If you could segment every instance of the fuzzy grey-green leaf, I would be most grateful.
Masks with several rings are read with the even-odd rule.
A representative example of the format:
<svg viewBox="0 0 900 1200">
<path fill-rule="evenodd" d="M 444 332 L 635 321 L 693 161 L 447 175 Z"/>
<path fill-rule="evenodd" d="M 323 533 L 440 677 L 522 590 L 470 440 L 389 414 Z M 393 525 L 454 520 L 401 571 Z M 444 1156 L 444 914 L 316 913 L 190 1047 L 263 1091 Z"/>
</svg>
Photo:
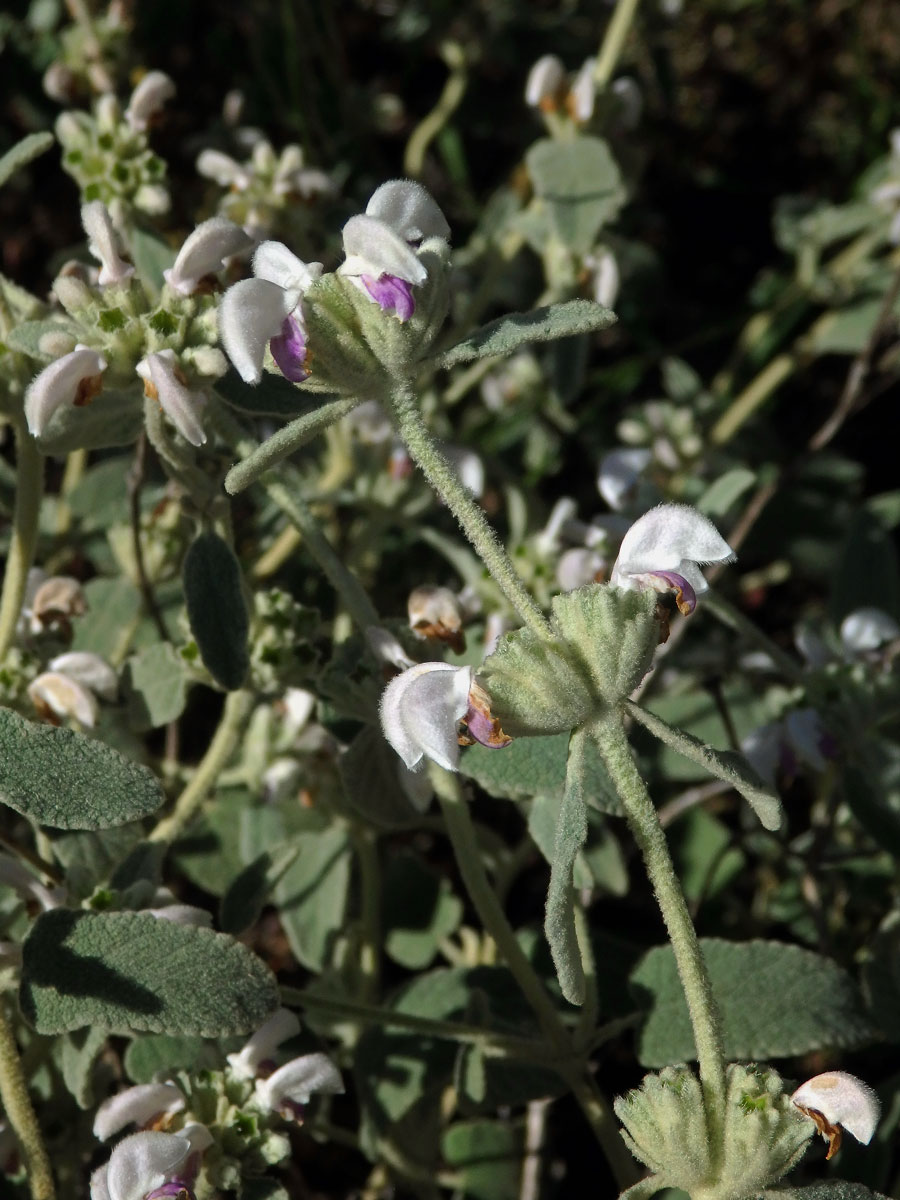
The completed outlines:
<svg viewBox="0 0 900 1200">
<path fill-rule="evenodd" d="M 31 161 L 47 151 L 54 143 L 55 139 L 49 131 L 44 131 L 29 134 L 14 145 L 0 158 L 0 186 L 3 186 L 14 173 Z"/>
<path fill-rule="evenodd" d="M 261 960 L 233 938 L 198 927 L 180 925 L 144 913 L 122 912 L 102 913 L 57 909 L 39 915 L 24 943 L 20 1004 L 25 1017 L 42 1034 L 55 1034 L 93 1025 L 117 1034 L 138 1031 L 211 1037 L 252 1032 L 279 1004 L 275 978 Z"/>
<path fill-rule="evenodd" d="M 765 828 L 774 831 L 780 827 L 783 815 L 780 800 L 756 773 L 743 755 L 732 751 L 718 751 L 686 732 L 675 728 L 654 714 L 629 701 L 627 707 L 630 714 L 651 733 L 666 745 L 705 768 L 710 774 L 732 785 L 748 802 Z"/>
<path fill-rule="evenodd" d="M 581 299 L 575 299 L 536 309 L 530 312 L 508 314 L 485 325 L 446 352 L 440 359 L 440 366 L 445 368 L 480 358 L 510 354 L 522 346 L 532 342 L 545 342 L 607 328 L 617 320 L 615 313 L 592 301 Z"/>
<path fill-rule="evenodd" d="M 823 1047 L 848 1048 L 865 1043 L 878 1035 L 863 1010 L 861 998 L 851 977 L 830 959 L 794 945 L 764 940 L 737 943 L 719 939 L 701 939 L 701 948 L 722 1017 L 724 1050 L 727 1060 L 760 1060 L 804 1054 Z M 651 949 L 640 961 L 629 978 L 634 992 L 650 1009 L 638 1043 L 638 1057 L 643 1066 L 659 1067 L 696 1058 L 689 1016 L 670 945 Z"/>
<path fill-rule="evenodd" d="M 37 823 L 63 830 L 98 830 L 126 824 L 155 812 L 165 800 L 160 783 L 149 769 L 124 757 L 106 744 L 66 728 L 57 728 L 30 722 L 8 709 L 0 709 L 0 801 Z"/>
<path fill-rule="evenodd" d="M 578 944 L 575 925 L 573 870 L 576 857 L 587 839 L 587 811 L 585 795 L 585 751 L 589 734 L 583 729 L 575 731 L 570 739 L 563 800 L 559 813 L 546 907 L 544 928 L 563 995 L 572 1004 L 582 1004 L 584 1000 L 585 980 Z"/>
</svg>

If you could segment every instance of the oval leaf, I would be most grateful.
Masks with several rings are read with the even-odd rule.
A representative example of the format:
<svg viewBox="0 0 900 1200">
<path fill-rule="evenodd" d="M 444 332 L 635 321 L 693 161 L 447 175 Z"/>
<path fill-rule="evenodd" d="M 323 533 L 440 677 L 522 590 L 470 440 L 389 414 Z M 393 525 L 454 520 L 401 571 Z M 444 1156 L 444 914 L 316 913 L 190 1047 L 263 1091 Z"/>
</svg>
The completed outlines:
<svg viewBox="0 0 900 1200">
<path fill-rule="evenodd" d="M 125 757 L 107 745 L 69 729 L 36 724 L 7 709 L 0 709 L 0 801 L 39 824 L 66 830 L 98 830 L 122 825 L 154 813 L 165 801 L 161 785 L 149 769 Z"/>
<path fill-rule="evenodd" d="M 523 345 L 533 342 L 544 342 L 607 328 L 617 320 L 615 313 L 592 301 L 580 298 L 536 309 L 530 312 L 508 314 L 485 325 L 446 352 L 440 360 L 440 365 L 445 368 L 475 359 L 512 353 Z"/>
<path fill-rule="evenodd" d="M 247 643 L 249 620 L 243 592 L 240 566 L 232 550 L 219 535 L 209 531 L 200 534 L 192 543 L 185 557 L 183 579 L 189 622 L 204 664 L 215 680 L 228 690 L 238 689 L 243 682 L 249 666 Z"/>
<path fill-rule="evenodd" d="M 212 1037 L 252 1032 L 278 1005 L 278 994 L 274 976 L 258 957 L 230 937 L 203 928 L 179 925 L 146 913 L 124 912 L 101 913 L 56 909 L 39 916 L 24 943 L 20 1001 L 23 1014 L 40 1034 L 56 1034 L 91 1025 L 116 1033 L 139 1031 Z"/>
<path fill-rule="evenodd" d="M 722 1017 L 725 1057 L 731 1061 L 793 1056 L 826 1047 L 856 1047 L 878 1035 L 863 1014 L 860 996 L 851 977 L 831 960 L 796 946 L 764 940 L 736 943 L 718 939 L 701 939 L 701 947 Z M 671 946 L 650 949 L 630 975 L 631 987 L 650 1010 L 639 1039 L 638 1058 L 645 1067 L 659 1067 L 696 1058 L 693 1035 Z"/>
</svg>

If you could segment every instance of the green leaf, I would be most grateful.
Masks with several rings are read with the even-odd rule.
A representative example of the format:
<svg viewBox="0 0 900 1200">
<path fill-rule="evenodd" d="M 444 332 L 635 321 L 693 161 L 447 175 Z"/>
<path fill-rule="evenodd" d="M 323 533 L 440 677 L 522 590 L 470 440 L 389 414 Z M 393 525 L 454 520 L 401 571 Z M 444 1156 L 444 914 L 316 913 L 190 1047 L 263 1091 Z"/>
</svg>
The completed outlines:
<svg viewBox="0 0 900 1200">
<path fill-rule="evenodd" d="M 52 361 L 56 356 L 41 350 L 41 343 L 46 335 L 65 335 L 78 340 L 79 326 L 62 314 L 48 318 L 23 321 L 15 326 L 4 336 L 4 340 L 9 349 L 46 363 Z"/>
<path fill-rule="evenodd" d="M 55 1045 L 58 1049 L 58 1058 L 64 1082 L 79 1108 L 85 1110 L 94 1106 L 96 1102 L 94 1094 L 94 1075 L 97 1061 L 107 1042 L 108 1032 L 97 1027 L 72 1031 L 58 1040 Z"/>
<path fill-rule="evenodd" d="M 851 1048 L 875 1038 L 876 1031 L 863 1012 L 860 996 L 851 977 L 828 958 L 793 945 L 764 940 L 736 943 L 718 939 L 701 939 L 701 947 L 722 1017 L 725 1057 L 731 1061 L 796 1056 L 824 1048 Z M 639 1038 L 638 1056 L 642 1066 L 654 1068 L 697 1058 L 688 1012 L 670 945 L 650 949 L 630 975 L 633 990 L 650 1008 Z"/>
<path fill-rule="evenodd" d="M 592 250 L 599 229 L 616 216 L 626 199 L 626 192 L 619 170 L 606 142 L 592 136 L 577 136 L 570 139 L 540 139 L 532 145 L 526 155 L 526 163 L 536 195 L 542 200 L 553 230 L 563 243 L 572 251 L 583 254 Z"/>
<path fill-rule="evenodd" d="M 575 927 L 575 901 L 572 877 L 575 859 L 587 839 L 587 810 L 585 796 L 585 750 L 589 735 L 583 728 L 573 734 L 569 746 L 564 793 L 558 821 L 545 914 L 544 928 L 563 996 L 572 1004 L 580 1005 L 584 1002 L 585 980 Z"/>
<path fill-rule="evenodd" d="M 141 610 L 141 597 L 137 588 L 127 579 L 121 576 L 113 579 L 97 578 L 89 581 L 84 589 L 88 612 L 76 622 L 72 649 L 92 652 L 112 661 L 120 660 L 123 641 L 138 622 Z"/>
<path fill-rule="evenodd" d="M 241 571 L 238 561 L 228 544 L 216 533 L 208 531 L 198 535 L 189 548 L 184 560 L 183 581 L 189 621 L 204 664 L 216 681 L 226 689 L 233 690 L 241 687 L 249 667 L 249 655 L 247 646 L 249 619 L 244 597 Z"/>
<path fill-rule="evenodd" d="M 143 408 L 142 393 L 136 386 L 118 389 L 105 389 L 85 406 L 65 405 L 55 410 L 38 442 L 43 454 L 60 456 L 76 449 L 95 450 L 131 445 L 136 441 L 143 427 Z"/>
<path fill-rule="evenodd" d="M 43 131 L 30 134 L 23 138 L 6 152 L 0 159 L 0 188 L 4 185 L 14 173 L 45 152 L 53 146 L 55 142 L 53 134 L 48 131 Z"/>
<path fill-rule="evenodd" d="M 561 804 L 564 793 L 570 734 L 566 732 L 550 736 L 518 738 L 501 751 L 474 744 L 462 753 L 459 770 L 461 774 L 474 780 L 490 794 L 498 798 L 526 799 L 538 796 L 552 797 L 557 804 Z M 621 803 L 596 747 L 591 743 L 585 750 L 585 791 L 588 804 L 612 815 L 622 816 Z"/>
<path fill-rule="evenodd" d="M 172 247 L 152 232 L 134 227 L 129 233 L 129 248 L 138 276 L 153 289 L 157 292 L 161 290 L 164 280 L 163 272 L 174 264 L 176 254 Z"/>
<path fill-rule="evenodd" d="M 223 895 L 220 907 L 220 925 L 223 931 L 237 935 L 247 930 L 257 922 L 273 888 L 297 857 L 298 849 L 293 845 L 286 845 L 277 850 L 263 852 L 235 877 Z"/>
<path fill-rule="evenodd" d="M 165 800 L 161 785 L 149 769 L 122 756 L 106 744 L 69 729 L 36 724 L 6 709 L 0 709 L 0 801 L 37 823 L 59 829 L 96 830 L 125 824 L 155 812 Z"/>
<path fill-rule="evenodd" d="M 122 683 L 128 705 L 129 723 L 135 731 L 142 732 L 165 725 L 178 719 L 184 710 L 187 691 L 187 674 L 184 661 L 169 642 L 158 642 L 146 648 L 127 661 Z"/>
<path fill-rule="evenodd" d="M 450 1168 L 455 1170 L 461 1178 L 460 1193 L 475 1200 L 519 1200 L 522 1169 L 523 1139 L 521 1129 L 506 1122 L 482 1120 L 455 1122 L 444 1134 L 441 1143 L 443 1156 Z"/>
<path fill-rule="evenodd" d="M 879 787 L 878 774 L 870 770 L 868 762 L 866 769 L 848 763 L 841 772 L 841 792 L 845 802 L 860 824 L 881 848 L 900 860 L 900 815 L 894 807 L 885 802 L 887 789 Z"/>
<path fill-rule="evenodd" d="M 893 911 L 885 920 L 866 948 L 862 972 L 862 983 L 869 1011 L 885 1038 L 892 1043 L 900 1043 L 900 913 Z"/>
<path fill-rule="evenodd" d="M 671 726 L 656 715 L 629 701 L 627 705 L 628 712 L 651 733 L 666 745 L 702 767 L 713 776 L 730 784 L 746 799 L 765 828 L 774 831 L 780 827 L 783 815 L 779 798 L 756 773 L 743 755 L 732 751 L 717 751 L 691 734 Z"/>
<path fill-rule="evenodd" d="M 338 765 L 347 801 L 365 820 L 383 828 L 406 826 L 415 818 L 415 812 L 400 783 L 397 755 L 386 741 L 380 729 L 368 725 L 363 727 L 340 757 Z M 489 749 L 488 754 L 497 754 Z"/>
<path fill-rule="evenodd" d="M 347 833 L 342 827 L 330 827 L 319 833 L 308 833 L 298 836 L 299 854 L 274 889 L 273 898 L 278 907 L 281 922 L 293 952 L 302 965 L 314 971 L 321 971 L 328 963 L 333 942 L 344 926 L 350 877 L 351 849 Z"/>
<path fill-rule="evenodd" d="M 855 301 L 841 309 L 830 312 L 815 325 L 815 335 L 809 347 L 812 354 L 819 355 L 830 354 L 857 355 L 864 349 L 869 340 L 884 303 L 883 296 L 874 296 Z"/>
<path fill-rule="evenodd" d="M 384 902 L 382 918 L 385 950 L 394 961 L 410 970 L 421 970 L 430 966 L 438 951 L 441 942 L 457 930 L 463 914 L 463 904 L 453 893 L 448 881 L 426 868 L 418 857 L 410 852 L 403 852 L 390 859 L 384 878 Z"/>
<path fill-rule="evenodd" d="M 152 1082 L 161 1074 L 170 1074 L 179 1069 L 208 1070 L 220 1069 L 224 1064 L 224 1056 L 217 1043 L 195 1036 L 176 1036 L 165 1034 L 148 1034 L 137 1037 L 129 1043 L 124 1055 L 124 1065 L 127 1076 L 136 1084 Z"/>
<path fill-rule="evenodd" d="M 274 977 L 263 962 L 242 945 L 226 935 L 157 918 L 148 914 L 124 912 L 99 913 L 56 909 L 39 915 L 24 943 L 20 1002 L 24 1016 L 40 1033 L 53 1034 L 93 1025 L 116 1034 L 137 1031 L 198 1035 L 208 1037 L 252 1032 L 277 1008 L 278 994 Z"/>
<path fill-rule="evenodd" d="M 354 398 L 336 400 L 319 406 L 294 420 L 261 443 L 248 457 L 231 469 L 225 478 L 225 489 L 232 495 L 240 493 L 264 474 L 356 408 L 361 402 Z"/>
<path fill-rule="evenodd" d="M 443 354 L 438 365 L 446 368 L 475 359 L 512 353 L 522 346 L 532 342 L 544 342 L 607 328 L 617 320 L 613 312 L 590 300 L 576 299 L 536 309 L 530 312 L 508 314 L 485 325 Z"/>
<path fill-rule="evenodd" d="M 716 519 L 724 517 L 736 502 L 756 481 L 756 473 L 744 467 L 735 467 L 723 474 L 705 490 L 696 503 L 697 509 L 711 518 Z"/>
</svg>

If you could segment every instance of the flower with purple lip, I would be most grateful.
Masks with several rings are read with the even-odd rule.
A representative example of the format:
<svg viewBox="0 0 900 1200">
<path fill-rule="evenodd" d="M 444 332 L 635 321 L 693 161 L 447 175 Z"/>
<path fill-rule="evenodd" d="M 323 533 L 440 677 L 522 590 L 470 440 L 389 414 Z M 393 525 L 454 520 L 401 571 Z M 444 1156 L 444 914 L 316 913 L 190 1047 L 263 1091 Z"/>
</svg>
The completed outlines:
<svg viewBox="0 0 900 1200">
<path fill-rule="evenodd" d="M 469 744 L 474 740 L 495 749 L 507 745 L 511 739 L 502 732 L 496 719 L 491 716 L 488 695 L 475 681 L 472 667 L 455 667 L 445 662 L 425 662 L 407 669 L 389 683 L 381 697 L 380 714 L 384 735 L 410 771 L 423 770 L 426 756 L 448 770 L 457 771 L 461 744 Z M 457 726 L 460 721 L 468 723 L 468 736 L 459 737 Z"/>
<path fill-rule="evenodd" d="M 734 561 L 735 555 L 709 519 L 688 505 L 662 504 L 642 516 L 626 532 L 610 577 L 611 585 L 628 590 L 674 591 L 679 610 L 686 615 L 695 609 L 698 596 L 707 590 L 708 586 L 699 566 L 703 564 Z"/>
<path fill-rule="evenodd" d="M 266 347 L 270 346 L 273 357 L 284 376 L 293 382 L 301 382 L 308 377 L 308 353 L 302 304 L 302 296 L 323 271 L 320 263 L 302 263 L 283 243 L 268 241 L 258 246 L 253 259 L 254 278 L 241 281 L 227 290 L 221 301 L 219 312 L 220 335 L 225 350 L 242 379 L 247 383 L 256 384 L 261 380 Z"/>
<path fill-rule="evenodd" d="M 392 180 L 379 187 L 369 201 L 365 213 L 352 217 L 343 228 L 343 241 L 346 259 L 337 271 L 347 276 L 386 313 L 394 315 L 402 322 L 409 320 L 415 311 L 414 287 L 422 285 L 427 279 L 427 269 L 416 252 L 424 239 L 430 238 L 449 239 L 450 229 L 439 207 L 424 187 L 410 180 Z"/>
</svg>

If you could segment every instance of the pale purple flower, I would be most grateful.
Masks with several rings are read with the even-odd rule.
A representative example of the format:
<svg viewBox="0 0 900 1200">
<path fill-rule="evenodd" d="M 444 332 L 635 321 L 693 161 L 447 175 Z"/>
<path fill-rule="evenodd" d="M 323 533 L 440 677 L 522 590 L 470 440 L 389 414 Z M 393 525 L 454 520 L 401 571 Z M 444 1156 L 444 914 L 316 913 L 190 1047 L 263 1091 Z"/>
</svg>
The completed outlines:
<svg viewBox="0 0 900 1200">
<path fill-rule="evenodd" d="M 473 679 L 472 667 L 456 667 L 443 662 L 425 662 L 406 670 L 387 685 L 380 702 L 380 718 L 385 737 L 410 770 L 422 770 L 426 756 L 448 770 L 455 771 L 458 767 L 460 752 L 457 725 L 466 716 L 469 706 L 469 694 Z"/>
<path fill-rule="evenodd" d="M 698 565 L 734 561 L 735 555 L 708 518 L 687 505 L 662 504 L 646 513 L 631 526 L 623 539 L 610 579 L 611 585 L 628 590 L 674 591 L 681 612 L 693 612 L 697 599 L 709 587 Z"/>
<path fill-rule="evenodd" d="M 248 1040 L 240 1051 L 226 1056 L 232 1075 L 241 1080 L 249 1080 L 255 1078 L 264 1064 L 271 1064 L 275 1053 L 281 1043 L 297 1035 L 301 1028 L 300 1021 L 294 1013 L 285 1008 L 278 1008 Z"/>
<path fill-rule="evenodd" d="M 211 1134 L 201 1126 L 191 1125 L 176 1134 L 152 1131 L 139 1132 L 126 1137 L 115 1146 L 108 1162 L 95 1171 L 90 1180 L 91 1200 L 153 1200 L 165 1196 L 177 1196 L 179 1188 L 190 1194 L 199 1166 L 199 1155 L 212 1141 Z"/>
<path fill-rule="evenodd" d="M 219 332 L 225 350 L 242 379 L 255 385 L 261 379 L 266 346 L 274 340 L 272 350 L 280 369 L 290 380 L 299 381 L 307 376 L 305 328 L 302 307 L 302 296 L 322 273 L 322 263 L 302 263 L 283 243 L 268 241 L 258 247 L 253 260 L 254 279 L 242 280 L 226 291 L 219 307 Z"/>
<path fill-rule="evenodd" d="M 525 101 L 528 106 L 545 110 L 555 108 L 566 83 L 566 74 L 564 65 L 556 55 L 549 54 L 541 57 L 531 67 L 526 81 Z"/>
<path fill-rule="evenodd" d="M 27 687 L 28 694 L 39 713 L 57 724 L 61 720 L 74 719 L 84 728 L 93 728 L 96 723 L 98 712 L 97 702 L 91 691 L 66 675 L 59 672 L 48 671 L 37 676 Z"/>
<path fill-rule="evenodd" d="M 340 274 L 347 275 L 385 312 L 396 315 L 400 321 L 407 321 L 416 309 L 412 288 L 423 284 L 427 278 L 427 270 L 415 251 L 423 240 L 432 237 L 449 240 L 450 229 L 439 207 L 424 187 L 410 180 L 393 180 L 384 184 L 373 194 L 364 213 L 353 217 L 345 224 L 342 235 L 346 259 L 338 269 Z"/>
</svg>

